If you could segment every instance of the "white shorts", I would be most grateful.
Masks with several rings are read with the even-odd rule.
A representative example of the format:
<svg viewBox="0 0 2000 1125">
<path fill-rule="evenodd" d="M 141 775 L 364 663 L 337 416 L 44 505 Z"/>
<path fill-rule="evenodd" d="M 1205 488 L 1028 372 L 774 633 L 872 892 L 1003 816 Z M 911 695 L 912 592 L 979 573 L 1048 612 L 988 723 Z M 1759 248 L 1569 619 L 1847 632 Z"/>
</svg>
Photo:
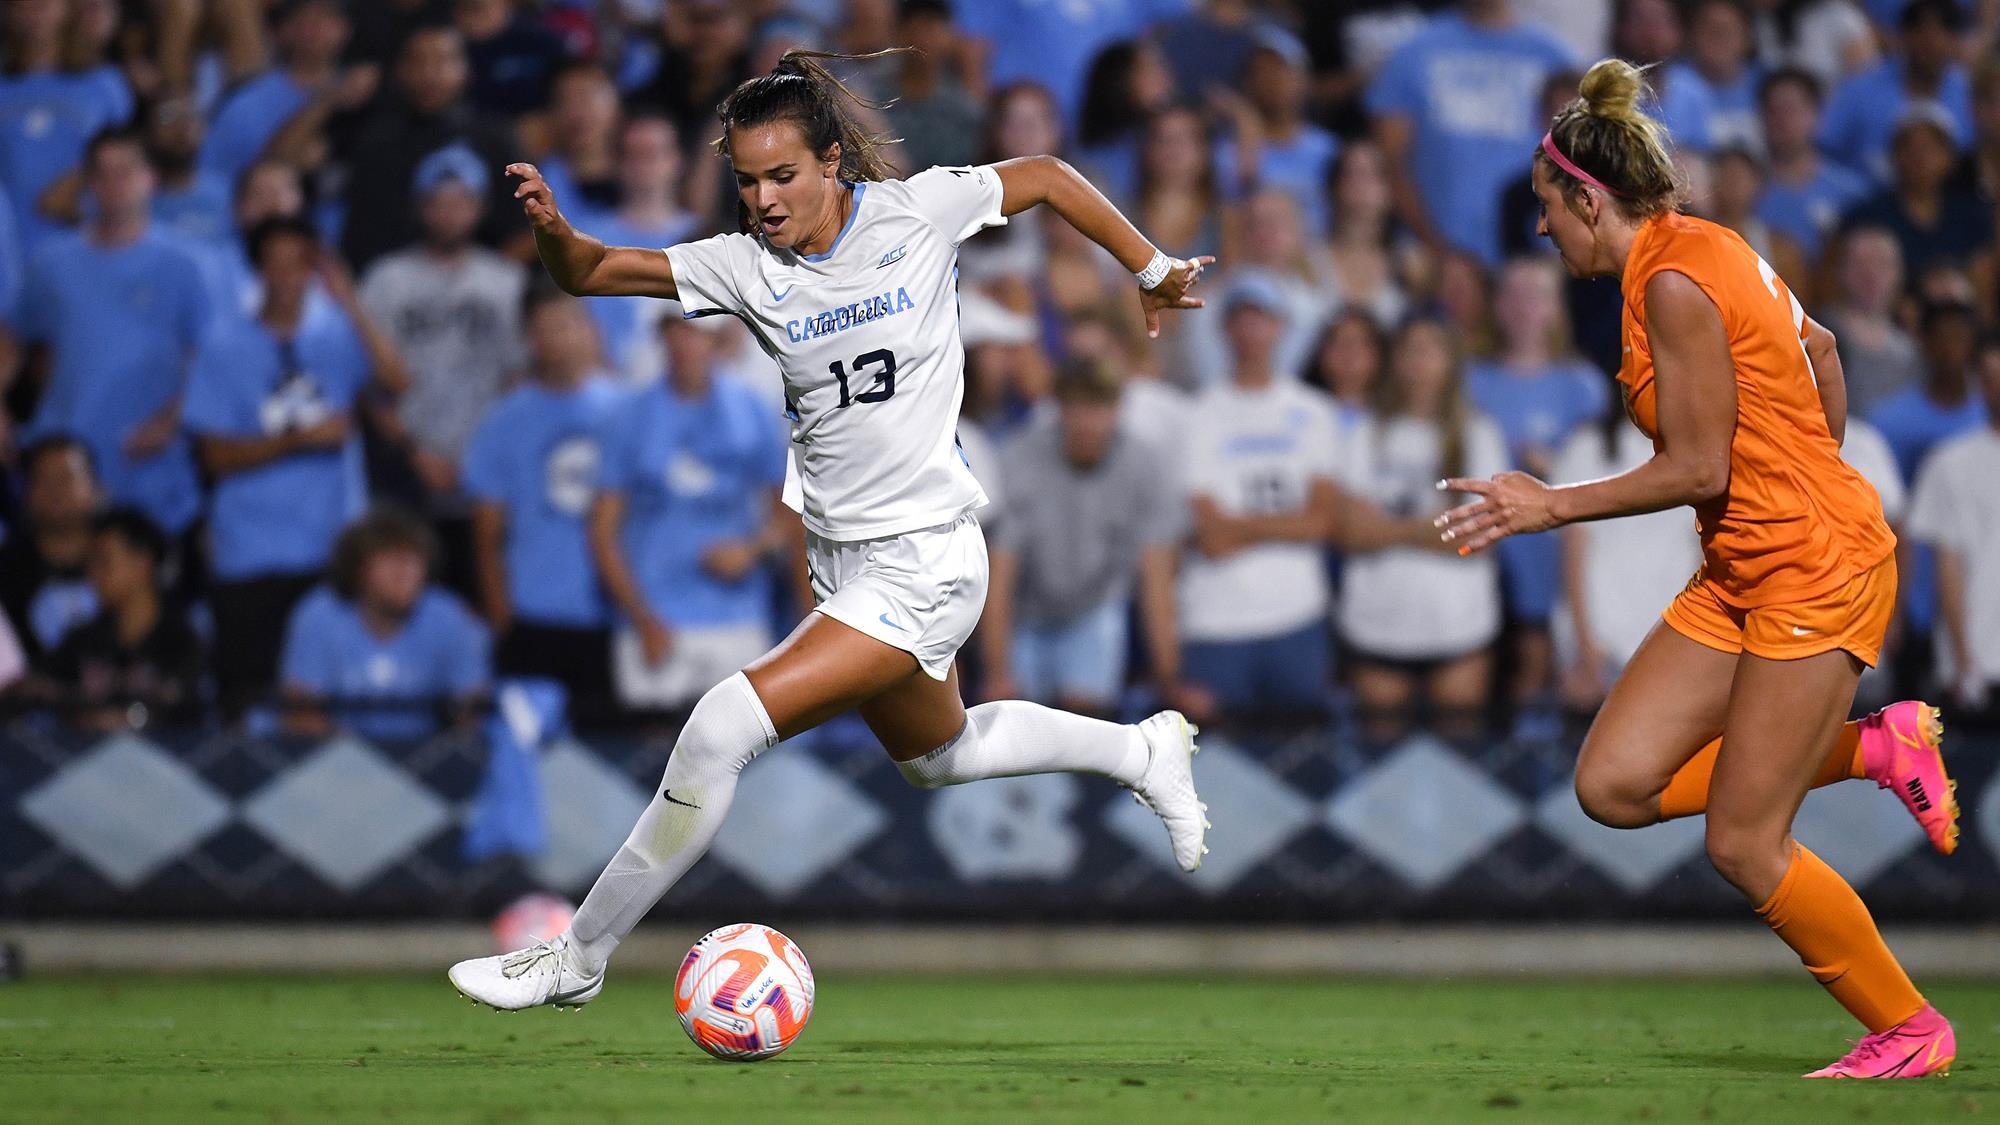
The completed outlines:
<svg viewBox="0 0 2000 1125">
<path fill-rule="evenodd" d="M 983 534 L 975 517 L 969 512 L 952 523 L 883 538 L 846 542 L 830 540 L 807 531 L 807 560 L 817 611 L 888 645 L 914 654 L 925 673 L 938 681 L 946 680 L 957 651 L 971 635 L 983 609 L 988 580 L 988 557 Z"/>
<path fill-rule="evenodd" d="M 768 651 L 774 644 L 766 626 L 756 623 L 733 626 L 670 628 L 671 641 L 665 661 L 658 665 L 648 665 L 637 631 L 622 627 L 613 639 L 613 670 L 618 697 L 627 706 L 674 708 L 691 702 Z"/>
</svg>

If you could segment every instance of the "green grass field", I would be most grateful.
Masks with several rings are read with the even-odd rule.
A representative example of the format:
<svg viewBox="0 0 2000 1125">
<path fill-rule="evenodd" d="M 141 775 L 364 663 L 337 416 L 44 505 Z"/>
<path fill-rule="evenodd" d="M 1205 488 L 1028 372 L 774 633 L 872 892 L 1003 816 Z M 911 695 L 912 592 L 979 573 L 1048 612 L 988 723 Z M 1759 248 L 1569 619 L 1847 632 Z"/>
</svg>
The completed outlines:
<svg viewBox="0 0 2000 1125">
<path fill-rule="evenodd" d="M 437 977 L 49 977 L 0 986 L 0 1121 L 435 1121 L 944 1122 L 1664 1121 L 1777 1122 L 2000 1121 L 2000 982 L 1934 984 L 1931 996 L 1956 1020 L 1962 1054 L 1951 1079 L 1893 1083 L 1802 1083 L 1796 1075 L 1837 1055 L 1850 1029 L 1843 1014 L 1809 981 L 1398 981 L 1315 978 L 823 978 L 813 1023 L 789 1053 L 754 1066 L 710 1061 L 682 1036 L 666 978 L 615 977 L 605 996 L 581 1012 L 496 1014 L 460 999 Z"/>
</svg>

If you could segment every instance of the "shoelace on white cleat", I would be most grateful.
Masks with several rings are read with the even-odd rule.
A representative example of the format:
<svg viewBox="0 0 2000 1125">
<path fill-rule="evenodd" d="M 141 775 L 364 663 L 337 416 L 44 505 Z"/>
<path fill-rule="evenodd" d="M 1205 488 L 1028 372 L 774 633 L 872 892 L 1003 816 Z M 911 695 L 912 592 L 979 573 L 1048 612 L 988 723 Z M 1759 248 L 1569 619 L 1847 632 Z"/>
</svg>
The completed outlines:
<svg viewBox="0 0 2000 1125">
<path fill-rule="evenodd" d="M 536 938 L 533 945 L 505 956 L 501 964 L 501 974 L 508 979 L 516 979 L 529 973 L 546 958 L 553 957 L 557 960 L 555 968 L 560 983 L 562 949 L 545 939 Z"/>
</svg>

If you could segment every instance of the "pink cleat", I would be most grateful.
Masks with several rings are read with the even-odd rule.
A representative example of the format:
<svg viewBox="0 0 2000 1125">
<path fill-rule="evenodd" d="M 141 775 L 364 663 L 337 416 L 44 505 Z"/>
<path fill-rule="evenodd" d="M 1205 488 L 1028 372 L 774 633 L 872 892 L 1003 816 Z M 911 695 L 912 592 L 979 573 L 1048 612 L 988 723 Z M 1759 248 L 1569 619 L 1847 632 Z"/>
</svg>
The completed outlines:
<svg viewBox="0 0 2000 1125">
<path fill-rule="evenodd" d="M 1847 1056 L 1825 1068 L 1806 1074 L 1805 1078 L 1891 1079 L 1895 1078 L 1946 1077 L 1955 1058 L 1956 1042 L 1952 1025 L 1928 1002 L 1919 1013 L 1893 1028 L 1864 1036 Z"/>
<path fill-rule="evenodd" d="M 1885 789 L 1892 790 L 1924 830 L 1937 852 L 1950 855 L 1957 847 L 1959 807 L 1955 797 L 1956 783 L 1946 774 L 1941 751 L 1943 724 L 1939 709 L 1917 700 L 1894 703 L 1860 721 L 1860 738 L 1866 776 Z"/>
</svg>

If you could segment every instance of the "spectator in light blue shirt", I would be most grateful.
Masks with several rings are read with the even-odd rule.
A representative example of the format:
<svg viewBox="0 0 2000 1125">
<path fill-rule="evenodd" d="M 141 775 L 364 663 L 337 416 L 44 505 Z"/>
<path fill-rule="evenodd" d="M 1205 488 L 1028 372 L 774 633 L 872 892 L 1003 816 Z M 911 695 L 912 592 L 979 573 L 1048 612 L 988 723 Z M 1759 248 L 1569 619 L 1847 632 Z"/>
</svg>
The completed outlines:
<svg viewBox="0 0 2000 1125">
<path fill-rule="evenodd" d="M 187 240 L 197 252 L 206 252 L 233 239 L 232 190 L 229 178 L 199 166 L 197 159 L 206 133 L 197 107 L 191 97 L 169 96 L 149 103 L 144 117 L 148 147 L 160 180 L 152 202 L 152 216 L 160 229 Z"/>
<path fill-rule="evenodd" d="M 480 592 L 486 618 L 497 637 L 496 669 L 503 676 L 539 677 L 563 682 L 573 700 L 606 701 L 611 693 L 609 617 L 590 552 L 585 523 L 602 463 L 606 435 L 627 395 L 601 373 L 596 335 L 581 301 L 550 287 L 531 290 L 524 313 L 531 379 L 499 401 L 472 436 L 462 465 L 466 488 L 473 501 L 473 530 Z"/>
<path fill-rule="evenodd" d="M 601 489 L 591 512 L 591 544 L 606 588 L 623 619 L 612 649 L 618 696 L 629 705 L 666 708 L 687 704 L 770 648 L 773 570 L 766 559 L 789 544 L 797 521 L 777 505 L 787 447 L 777 416 L 751 388 L 713 372 L 719 318 L 690 320 L 670 313 L 661 322 L 670 367 L 665 381 L 646 390 L 625 408 L 615 443 L 605 459 Z"/>
<path fill-rule="evenodd" d="M 574 225 L 609 245 L 666 247 L 690 240 L 697 235 L 700 219 L 679 206 L 683 165 L 678 134 L 670 120 L 653 114 L 629 117 L 619 134 L 618 207 L 608 212 L 579 207 Z M 652 326 L 658 312 L 657 303 L 638 297 L 591 297 L 585 301 L 602 340 L 605 365 L 629 382 L 642 383 L 662 370 L 657 333 Z"/>
<path fill-rule="evenodd" d="M 1094 0 L 1090 3 L 1056 3 L 1049 0 L 982 0 L 953 6 L 957 21 L 968 34 L 984 39 L 991 50 L 987 74 L 994 87 L 1022 80 L 1033 81 L 1053 92 L 1067 122 L 1075 122 L 1080 106 L 1085 76 L 1092 59 L 1106 44 L 1135 37 L 1156 21 L 1185 13 L 1191 6 L 1189 0 Z"/>
<path fill-rule="evenodd" d="M 279 64 L 240 85 L 218 107 L 200 158 L 203 167 L 231 183 L 268 152 L 283 135 L 295 123 L 294 133 L 308 135 L 335 112 L 356 108 L 375 92 L 374 70 L 339 71 L 339 62 L 351 28 L 340 0 L 285 0 L 273 28 Z"/>
<path fill-rule="evenodd" d="M 289 702 L 284 727 L 294 734 L 322 737 L 338 726 L 372 739 L 399 741 L 422 739 L 438 731 L 440 712 L 463 716 L 490 691 L 489 644 L 486 629 L 458 598 L 428 582 L 437 544 L 427 527 L 407 515 L 383 509 L 346 528 L 336 545 L 327 584 L 313 590 L 294 610 L 287 625 L 281 676 Z"/>
<path fill-rule="evenodd" d="M 1819 145 L 1831 158 L 1884 184 L 1890 179 L 1890 145 L 1899 124 L 1916 104 L 1931 103 L 1941 107 L 1953 126 L 1953 143 L 1962 148 L 1973 136 L 1970 81 L 1957 59 L 1965 16 L 1953 0 L 1910 0 L 1899 21 L 1899 52 L 1870 69 L 1847 78 L 1833 92 L 1820 126 Z"/>
<path fill-rule="evenodd" d="M 1544 256 L 1511 260 L 1499 278 L 1494 320 L 1502 346 L 1495 359 L 1468 365 L 1466 391 L 1473 404 L 1500 426 L 1512 467 L 1548 479 L 1558 451 L 1576 428 L 1602 415 L 1610 400 L 1606 377 L 1593 366 L 1568 352 L 1568 332 L 1563 322 L 1562 281 L 1557 265 Z M 1514 700 L 1523 707 L 1546 702 L 1553 690 L 1553 651 L 1549 624 L 1560 589 L 1560 545 L 1555 533 L 1510 537 L 1499 549 L 1505 606 L 1516 633 Z"/>
<path fill-rule="evenodd" d="M 1647 73 L 1647 112 L 1668 130 L 1676 150 L 1706 153 L 1712 148 L 1710 129 L 1715 106 L 1707 83 L 1701 80 L 1698 73 L 1673 63 L 1682 51 L 1688 35 L 1683 13 L 1674 0 L 1627 0 L 1620 5 L 1613 33 L 1612 53 L 1639 66 L 1653 67 Z"/>
<path fill-rule="evenodd" d="M 1248 111 L 1240 125 L 1255 143 L 1247 144 L 1241 135 L 1220 147 L 1217 164 L 1228 194 L 1240 199 L 1256 188 L 1281 190 L 1293 198 L 1311 238 L 1323 239 L 1328 230 L 1327 174 L 1340 150 L 1335 135 L 1307 120 L 1310 66 L 1304 47 L 1286 32 L 1264 28 L 1249 58 L 1245 87 Z"/>
<path fill-rule="evenodd" d="M 1538 114 L 1540 88 L 1547 73 L 1571 65 L 1567 50 L 1545 30 L 1515 21 L 1507 0 L 1462 0 L 1459 11 L 1438 15 L 1385 61 L 1366 97 L 1398 187 L 1399 208 L 1406 223 L 1430 244 L 1463 248 L 1491 266 L 1499 260 L 1498 198 L 1506 184 L 1527 170 L 1534 147 L 1549 123 Z"/>
<path fill-rule="evenodd" d="M 107 491 L 115 502 L 137 504 L 174 536 L 186 530 L 197 516 L 201 497 L 179 416 L 187 366 L 207 324 L 208 308 L 197 262 L 180 241 L 151 228 L 150 211 L 155 178 L 140 137 L 133 131 L 110 131 L 93 140 L 86 155 L 86 179 L 96 214 L 86 230 L 49 237 L 33 258 L 17 325 L 24 340 L 48 345 L 52 373 L 31 427 L 35 433 L 71 433 L 86 439 Z"/>
<path fill-rule="evenodd" d="M 1815 145 L 1822 93 L 1818 82 L 1810 73 L 1799 69 L 1782 69 L 1765 76 L 1760 88 L 1761 118 L 1768 162 L 1768 176 L 1756 206 L 1756 216 L 1772 229 L 1791 238 L 1810 267 L 1817 264 L 1827 240 L 1837 228 L 1842 214 L 1871 191 L 1870 181 L 1858 173 L 1821 157 Z"/>
<path fill-rule="evenodd" d="M 209 525 L 218 696 L 225 716 L 233 720 L 274 685 L 282 638 L 272 624 L 284 619 L 320 578 L 338 535 L 367 506 L 356 413 L 371 381 L 388 397 L 406 387 L 409 377 L 395 349 L 358 303 L 341 266 L 323 254 L 316 231 L 301 218 L 269 220 L 252 232 L 250 242 L 264 299 L 258 317 L 222 316 L 208 334 L 193 369 L 182 418 L 214 483 Z M 328 278 L 332 299 L 309 300 L 317 276 Z"/>
<path fill-rule="evenodd" d="M 1744 0 L 1697 0 L 1688 17 L 1686 57 L 1668 66 L 1668 85 L 1700 86 L 1709 103 L 1706 127 L 1709 144 L 1716 149 L 1739 145 L 1756 152 L 1761 146 L 1758 93 L 1762 73 L 1754 58 L 1755 46 L 1748 8 Z"/>
<path fill-rule="evenodd" d="M 18 234 L 30 248 L 61 228 L 42 217 L 36 206 L 44 192 L 77 168 L 91 139 L 106 129 L 130 123 L 136 107 L 131 88 L 117 67 L 102 65 L 86 69 L 65 68 L 67 5 L 60 0 L 11 0 L 4 7 L 5 76 L 0 78 L 0 180 L 13 200 Z"/>
</svg>

